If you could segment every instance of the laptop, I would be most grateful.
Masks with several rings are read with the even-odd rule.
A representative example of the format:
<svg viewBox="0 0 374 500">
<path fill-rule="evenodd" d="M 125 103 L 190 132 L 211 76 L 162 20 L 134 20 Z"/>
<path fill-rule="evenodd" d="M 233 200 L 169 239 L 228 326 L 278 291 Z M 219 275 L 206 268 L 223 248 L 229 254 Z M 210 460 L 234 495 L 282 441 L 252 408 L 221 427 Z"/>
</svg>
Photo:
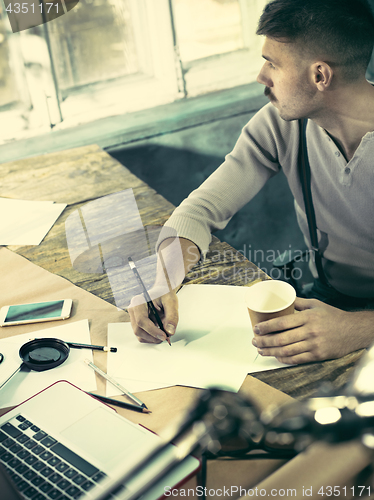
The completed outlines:
<svg viewBox="0 0 374 500">
<path fill-rule="evenodd" d="M 66 381 L 59 381 L 0 417 L 0 488 L 2 500 L 68 500 L 100 498 L 119 498 L 123 495 L 137 497 L 141 487 L 154 475 L 158 474 L 162 463 L 146 465 L 135 479 L 129 476 L 124 484 L 118 481 L 136 464 L 153 453 L 160 445 L 162 439 L 142 426 L 134 424 L 116 413 L 113 409 L 90 396 Z M 190 455 L 156 484 L 149 487 L 141 495 L 142 500 L 156 500 L 195 474 L 200 466 L 199 460 Z M 174 458 L 176 446 L 168 445 L 164 458 L 165 464 Z M 114 482 L 117 486 L 115 494 L 106 487 Z"/>
</svg>

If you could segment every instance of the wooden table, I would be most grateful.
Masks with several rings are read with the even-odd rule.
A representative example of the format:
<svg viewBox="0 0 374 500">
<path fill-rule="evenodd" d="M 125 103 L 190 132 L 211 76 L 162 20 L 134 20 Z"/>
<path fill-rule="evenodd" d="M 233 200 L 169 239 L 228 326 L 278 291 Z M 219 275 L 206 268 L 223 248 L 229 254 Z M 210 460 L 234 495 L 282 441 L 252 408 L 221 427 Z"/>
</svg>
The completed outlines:
<svg viewBox="0 0 374 500">
<path fill-rule="evenodd" d="M 83 273 L 74 269 L 71 264 L 65 234 L 65 222 L 68 216 L 88 202 L 109 194 L 132 187 L 144 226 L 163 225 L 175 207 L 97 146 L 94 145 L 7 163 L 0 165 L 0 196 L 19 199 L 40 200 L 50 200 L 69 204 L 43 241 L 39 246 L 12 246 L 8 248 L 50 272 L 59 275 L 85 290 L 114 305 L 111 289 L 106 274 Z M 288 395 L 302 400 L 316 392 L 322 382 L 330 382 L 334 388 L 340 388 L 348 381 L 362 352 L 355 352 L 340 359 L 257 373 L 246 378 L 240 390 L 242 395 L 251 399 L 254 404 L 262 410 L 269 404 L 282 404 L 290 399 Z M 265 274 L 229 245 L 214 237 L 205 262 L 196 266 L 185 279 L 185 283 L 205 283 L 246 286 L 266 278 Z M 190 409 L 199 391 L 188 387 L 172 387 L 141 394 L 141 398 L 154 411 L 150 416 L 116 408 L 118 412 L 134 422 L 142 424 L 156 432 L 162 431 L 164 427 Z M 258 460 L 250 463 L 243 461 L 216 461 L 210 464 L 207 484 L 214 488 L 235 485 L 254 485 L 280 467 L 285 462 L 280 460 Z M 99 366 L 106 366 L 105 353 L 94 353 L 99 362 Z M 103 388 L 102 381 L 98 385 L 100 393 Z M 194 486 L 195 478 L 189 482 Z"/>
<path fill-rule="evenodd" d="M 174 206 L 96 145 L 88 146 L 2 164 L 0 168 L 0 196 L 12 198 L 35 200 L 49 200 L 69 204 L 40 246 L 10 246 L 9 248 L 47 270 L 63 277 L 82 288 L 109 302 L 114 303 L 109 283 L 105 274 L 90 274 L 79 272 L 72 268 L 65 236 L 65 221 L 71 213 L 91 200 L 125 189 L 132 188 L 137 202 L 141 217 L 144 226 L 163 225 L 172 213 Z M 300 399 L 310 396 L 318 389 L 322 381 L 331 383 L 335 389 L 342 387 L 349 379 L 362 351 L 358 351 L 347 355 L 340 359 L 257 373 L 254 377 L 287 394 Z M 185 279 L 185 283 L 202 283 L 240 285 L 249 285 L 267 276 L 229 245 L 214 237 L 205 262 L 196 266 Z"/>
</svg>

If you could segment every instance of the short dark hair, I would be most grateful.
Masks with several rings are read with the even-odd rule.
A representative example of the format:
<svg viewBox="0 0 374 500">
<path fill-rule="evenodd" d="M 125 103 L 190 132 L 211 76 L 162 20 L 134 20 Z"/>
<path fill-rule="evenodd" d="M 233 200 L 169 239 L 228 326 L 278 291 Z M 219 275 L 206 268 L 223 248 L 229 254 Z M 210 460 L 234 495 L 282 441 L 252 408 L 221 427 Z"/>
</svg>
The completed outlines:
<svg viewBox="0 0 374 500">
<path fill-rule="evenodd" d="M 330 58 L 329 64 L 341 66 L 343 76 L 350 78 L 357 78 L 362 76 L 362 70 L 366 71 L 373 51 L 374 41 L 374 15 L 367 0 L 274 0 L 266 5 L 258 23 L 257 34 L 266 36 L 275 40 L 298 44 L 306 53 Z"/>
</svg>

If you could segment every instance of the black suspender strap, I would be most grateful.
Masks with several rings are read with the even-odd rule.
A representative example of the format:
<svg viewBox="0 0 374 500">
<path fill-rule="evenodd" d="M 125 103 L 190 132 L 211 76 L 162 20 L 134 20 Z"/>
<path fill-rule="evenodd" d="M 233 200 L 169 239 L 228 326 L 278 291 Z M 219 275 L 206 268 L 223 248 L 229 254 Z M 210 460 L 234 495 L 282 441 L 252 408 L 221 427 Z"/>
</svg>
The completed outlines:
<svg viewBox="0 0 374 500">
<path fill-rule="evenodd" d="M 325 285 L 329 285 L 328 281 L 325 274 L 322 263 L 322 256 L 319 247 L 317 232 L 315 213 L 312 199 L 311 186 L 311 175 L 310 166 L 308 158 L 306 139 L 306 133 L 307 119 L 299 120 L 299 142 L 298 165 L 299 173 L 302 189 L 310 237 L 312 248 L 314 252 L 316 267 L 320 281 Z"/>
</svg>

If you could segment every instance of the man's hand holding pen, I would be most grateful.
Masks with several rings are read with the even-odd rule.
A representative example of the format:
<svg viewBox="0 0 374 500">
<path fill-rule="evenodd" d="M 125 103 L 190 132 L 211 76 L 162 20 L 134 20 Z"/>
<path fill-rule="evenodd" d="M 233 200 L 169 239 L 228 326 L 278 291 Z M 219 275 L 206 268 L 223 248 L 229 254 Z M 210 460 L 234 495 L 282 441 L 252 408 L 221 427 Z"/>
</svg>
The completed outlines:
<svg viewBox="0 0 374 500">
<path fill-rule="evenodd" d="M 178 311 L 178 299 L 176 294 L 186 274 L 198 261 L 200 257 L 200 253 L 196 245 L 189 240 L 182 238 L 170 238 L 163 241 L 159 247 L 156 277 L 153 287 L 148 291 L 133 298 L 128 309 L 133 330 L 139 342 L 158 344 L 168 339 L 170 344 L 171 338 L 175 333 L 179 318 Z M 149 311 L 147 294 L 153 304 L 154 309 L 160 321 L 155 316 L 153 311 Z M 129 258 L 129 265 L 134 270 L 134 264 Z M 140 286 L 144 292 L 144 284 Z"/>
<path fill-rule="evenodd" d="M 157 344 L 167 340 L 167 335 L 158 326 L 152 312 L 149 313 L 149 308 L 142 295 L 133 298 L 128 309 L 133 330 L 139 342 L 146 343 L 153 343 Z M 162 323 L 164 329 L 170 337 L 174 335 L 178 321 L 178 299 L 175 291 L 172 291 L 153 299 L 152 301 Z M 152 297 L 157 297 L 156 289 L 149 292 Z"/>
</svg>

